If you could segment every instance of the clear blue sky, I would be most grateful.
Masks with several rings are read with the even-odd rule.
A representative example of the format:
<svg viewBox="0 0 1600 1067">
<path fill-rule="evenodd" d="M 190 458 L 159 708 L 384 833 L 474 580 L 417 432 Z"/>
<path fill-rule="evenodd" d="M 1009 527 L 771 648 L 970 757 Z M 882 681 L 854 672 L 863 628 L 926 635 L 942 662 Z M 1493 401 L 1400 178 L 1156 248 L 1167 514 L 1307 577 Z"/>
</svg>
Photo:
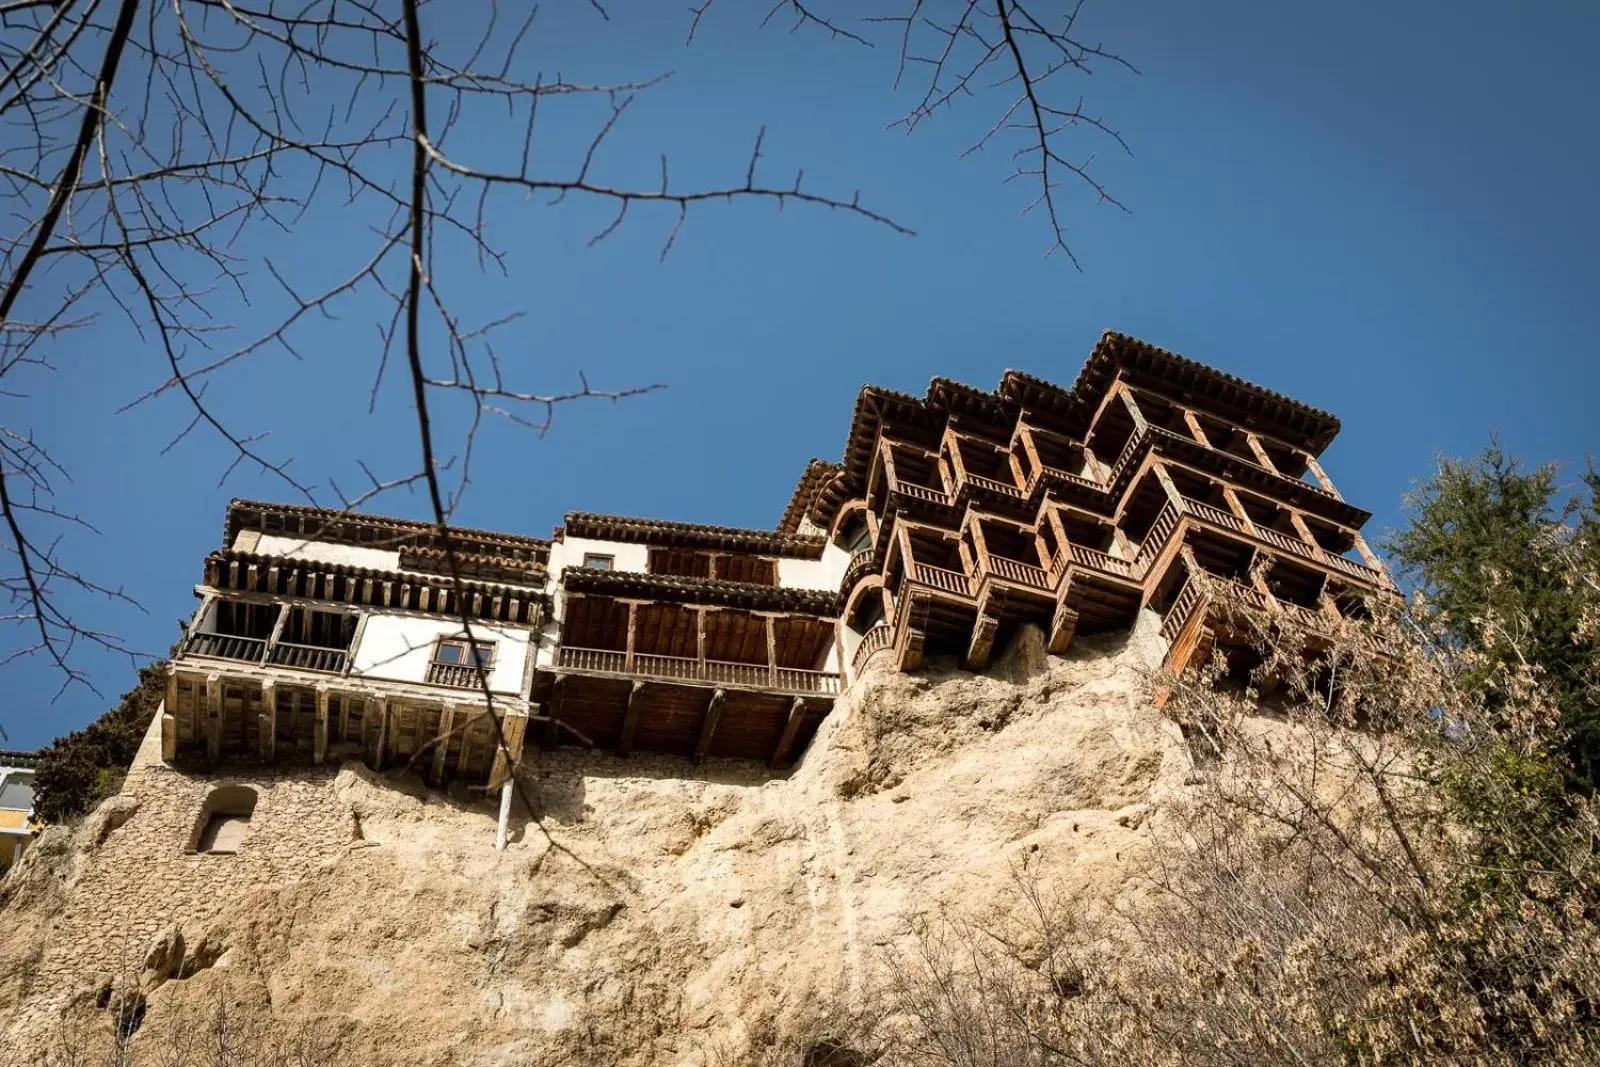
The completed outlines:
<svg viewBox="0 0 1600 1067">
<path fill-rule="evenodd" d="M 1338 413 L 1346 428 L 1324 463 L 1347 497 L 1375 512 L 1374 534 L 1398 522 L 1400 495 L 1438 452 L 1475 453 L 1494 427 L 1515 453 L 1579 465 L 1595 440 L 1590 412 L 1599 392 L 1600 150 L 1592 108 L 1599 95 L 1600 9 L 1591 5 L 1178 3 L 1090 0 L 1085 30 L 1127 56 L 1143 74 L 1106 70 L 1081 84 L 1089 106 L 1127 136 L 1133 159 L 1102 145 L 1097 171 L 1132 213 L 1067 198 L 1083 272 L 1042 257 L 1043 221 L 1017 217 L 1025 192 L 1006 186 L 1003 152 L 959 161 L 956 154 L 993 116 L 997 98 L 980 100 L 908 137 L 885 129 L 912 101 L 892 92 L 893 48 L 863 49 L 815 33 L 756 28 L 764 8 L 721 1 L 686 52 L 684 4 L 614 4 L 608 25 L 579 2 L 548 6 L 536 40 L 539 65 L 584 80 L 675 70 L 672 80 L 633 106 L 605 160 L 620 173 L 651 173 L 662 150 L 685 181 L 741 176 L 754 130 L 765 123 L 774 178 L 804 166 L 811 188 L 851 190 L 919 232 L 913 239 L 836 214 L 751 204 L 697 211 L 665 264 L 656 258 L 671 217 L 640 211 L 611 241 L 587 250 L 596 211 L 509 199 L 497 207 L 495 235 L 511 251 L 509 279 L 468 277 L 457 288 L 460 309 L 479 318 L 520 309 L 499 348 L 533 382 L 559 388 L 583 369 L 598 386 L 667 383 L 666 391 L 624 402 L 564 408 L 547 437 L 493 427 L 460 521 L 546 536 L 565 510 L 594 510 L 764 527 L 774 523 L 809 456 L 838 457 L 856 389 L 868 381 L 917 392 L 936 374 L 991 387 L 1008 366 L 1070 381 L 1102 328 L 1121 329 Z M 94 608 L 93 620 L 156 652 L 175 639 L 230 496 L 288 497 L 284 489 L 243 471 L 217 487 L 225 457 L 200 437 L 158 454 L 186 416 L 175 402 L 114 414 L 120 404 L 163 374 L 157 355 L 109 318 L 77 337 L 28 413 L 75 478 L 65 498 L 103 531 L 67 542 L 83 569 L 123 584 L 149 614 Z M 297 335 L 303 362 L 273 351 L 219 382 L 230 414 L 271 434 L 307 480 L 354 483 L 357 458 L 395 474 L 415 463 L 406 396 L 391 388 L 373 417 L 364 404 L 376 349 L 372 310 L 356 303 Z M 89 656 L 103 699 L 78 688 L 51 702 L 59 681 L 41 659 L 8 666 L 0 721 L 14 746 L 34 746 L 91 719 L 134 680 L 125 661 Z M 280 265 L 314 274 L 341 266 L 338 217 L 314 217 L 271 249 Z M 494 152 L 489 128 L 460 131 L 456 153 Z M 421 498 L 390 497 L 384 510 L 423 516 Z"/>
</svg>

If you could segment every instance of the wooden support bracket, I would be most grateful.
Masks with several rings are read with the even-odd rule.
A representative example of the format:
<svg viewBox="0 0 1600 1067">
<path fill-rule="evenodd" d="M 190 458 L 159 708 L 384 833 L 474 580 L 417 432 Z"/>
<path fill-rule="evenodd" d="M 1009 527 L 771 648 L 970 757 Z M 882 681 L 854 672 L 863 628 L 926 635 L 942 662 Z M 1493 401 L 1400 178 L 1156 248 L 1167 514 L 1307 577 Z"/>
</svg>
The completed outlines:
<svg viewBox="0 0 1600 1067">
<path fill-rule="evenodd" d="M 275 750 L 277 726 L 277 698 L 275 680 L 266 678 L 261 685 L 262 708 L 258 720 L 258 752 L 263 763 L 271 763 L 275 758 Z"/>
<path fill-rule="evenodd" d="M 719 688 L 714 691 L 704 715 L 692 758 L 694 764 L 700 764 L 706 755 L 721 713 L 725 692 Z"/>
<path fill-rule="evenodd" d="M 633 740 L 642 703 L 641 698 L 645 683 L 637 681 L 633 683 L 629 694 L 626 710 L 617 747 L 617 755 L 624 757 L 630 754 L 633 746 Z"/>
<path fill-rule="evenodd" d="M 789 751 L 793 744 L 804 718 L 806 707 L 803 697 L 795 697 L 791 704 L 784 730 L 769 762 L 769 769 L 776 769 L 789 761 Z"/>
<path fill-rule="evenodd" d="M 974 671 L 982 670 L 987 664 L 992 651 L 999 620 L 996 616 L 988 614 L 980 614 L 975 621 L 964 664 L 966 669 Z"/>
<path fill-rule="evenodd" d="M 1059 655 L 1067 651 L 1075 635 L 1080 613 L 1063 603 L 1057 606 L 1053 616 L 1047 649 L 1050 654 Z"/>
</svg>

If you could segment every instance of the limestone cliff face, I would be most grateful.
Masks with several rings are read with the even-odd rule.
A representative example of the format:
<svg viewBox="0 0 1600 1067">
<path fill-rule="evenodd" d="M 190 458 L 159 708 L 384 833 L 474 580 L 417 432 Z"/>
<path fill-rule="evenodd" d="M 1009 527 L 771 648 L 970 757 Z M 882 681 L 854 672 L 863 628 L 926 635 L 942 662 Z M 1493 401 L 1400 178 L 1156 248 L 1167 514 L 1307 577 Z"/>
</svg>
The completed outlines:
<svg viewBox="0 0 1600 1067">
<path fill-rule="evenodd" d="M 318 1018 L 343 1032 L 358 1064 L 735 1064 L 786 1033 L 820 1033 L 871 995 L 886 955 L 905 943 L 914 914 L 1002 898 L 1016 862 L 1040 856 L 1086 910 L 1134 891 L 1125 883 L 1148 834 L 1146 815 L 1180 790 L 1190 763 L 1177 729 L 1148 704 L 1144 676 L 1152 650 L 1136 636 L 1083 641 L 1063 660 L 1016 648 L 986 677 L 933 669 L 913 677 L 873 669 L 843 696 L 799 768 L 775 781 L 750 768 L 570 752 L 531 756 L 521 783 L 544 807 L 543 827 L 514 819 L 511 847 L 493 851 L 494 812 L 351 766 L 320 776 L 263 776 L 247 767 L 206 779 L 137 764 L 124 792 L 73 831 L 51 831 L 8 878 L 0 898 L 0 1063 L 26 1063 L 65 1026 L 106 1026 L 107 1006 L 143 996 L 142 1037 L 153 1041 L 197 1002 L 223 994 L 243 1017 L 287 1027 Z M 184 855 L 200 798 L 218 780 L 256 784 L 261 796 L 245 849 L 233 857 Z"/>
</svg>

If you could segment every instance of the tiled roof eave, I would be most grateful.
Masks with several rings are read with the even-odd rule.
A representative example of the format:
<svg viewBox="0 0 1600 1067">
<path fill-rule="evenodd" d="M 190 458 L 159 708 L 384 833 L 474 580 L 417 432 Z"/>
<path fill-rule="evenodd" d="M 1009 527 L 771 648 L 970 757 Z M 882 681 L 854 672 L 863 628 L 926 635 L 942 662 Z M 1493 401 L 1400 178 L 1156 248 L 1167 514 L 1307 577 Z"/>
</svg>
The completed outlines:
<svg viewBox="0 0 1600 1067">
<path fill-rule="evenodd" d="M 568 593 L 591 593 L 622 597 L 631 596 L 710 605 L 791 612 L 836 619 L 839 609 L 839 597 L 837 591 L 785 588 L 700 578 L 598 569 L 568 568 L 563 577 L 563 586 Z"/>
<path fill-rule="evenodd" d="M 781 556 L 812 559 L 820 558 L 825 545 L 824 537 L 704 524 L 697 524 L 614 515 L 573 512 L 565 517 L 562 529 L 564 535 L 672 547 L 715 548 L 738 548 Z"/>
</svg>

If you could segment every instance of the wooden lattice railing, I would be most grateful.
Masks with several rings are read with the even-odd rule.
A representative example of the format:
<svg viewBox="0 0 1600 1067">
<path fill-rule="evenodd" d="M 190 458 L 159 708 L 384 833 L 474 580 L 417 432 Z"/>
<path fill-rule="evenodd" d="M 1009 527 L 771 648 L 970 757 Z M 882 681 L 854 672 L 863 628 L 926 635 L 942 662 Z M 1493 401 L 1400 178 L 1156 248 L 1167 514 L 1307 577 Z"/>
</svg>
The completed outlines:
<svg viewBox="0 0 1600 1067">
<path fill-rule="evenodd" d="M 213 633 L 192 633 L 184 650 L 188 654 L 262 663 L 268 642 L 264 639 Z"/>
<path fill-rule="evenodd" d="M 858 674 L 864 667 L 869 658 L 875 653 L 891 647 L 895 630 L 887 622 L 879 622 L 870 628 L 863 636 L 852 658 L 852 671 Z"/>
<path fill-rule="evenodd" d="M 340 672 L 344 670 L 348 658 L 346 650 L 279 641 L 272 646 L 267 661 L 274 665 L 300 669 L 328 672 Z"/>
<path fill-rule="evenodd" d="M 990 569 L 994 575 L 1010 582 L 1044 590 L 1050 589 L 1053 584 L 1047 571 L 1040 567 L 1001 556 L 989 555 L 988 560 Z"/>
<path fill-rule="evenodd" d="M 558 657 L 559 668 L 589 673 L 602 673 L 661 680 L 698 682 L 802 694 L 834 695 L 840 691 L 840 676 L 836 673 L 804 669 L 638 653 L 630 660 L 625 652 L 563 646 Z"/>
</svg>

